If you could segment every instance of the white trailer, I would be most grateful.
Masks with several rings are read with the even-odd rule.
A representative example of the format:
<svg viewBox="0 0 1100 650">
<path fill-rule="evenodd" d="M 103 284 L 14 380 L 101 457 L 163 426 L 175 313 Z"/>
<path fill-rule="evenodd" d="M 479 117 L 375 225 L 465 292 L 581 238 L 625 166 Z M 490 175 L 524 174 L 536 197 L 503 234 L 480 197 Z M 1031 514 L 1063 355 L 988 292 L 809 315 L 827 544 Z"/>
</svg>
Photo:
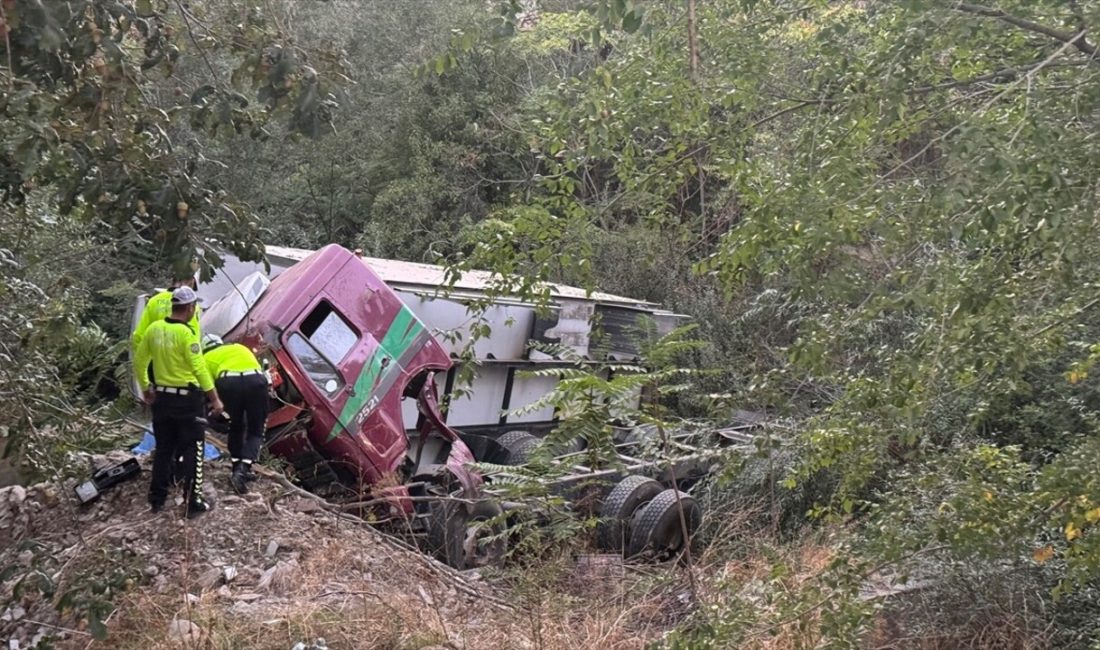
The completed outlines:
<svg viewBox="0 0 1100 650">
<path fill-rule="evenodd" d="M 447 423 L 470 433 L 494 434 L 519 428 L 538 434 L 552 428 L 555 414 L 548 408 L 519 415 L 512 412 L 532 403 L 554 389 L 556 378 L 523 376 L 518 370 L 562 362 L 532 349 L 536 343 L 556 343 L 589 360 L 629 361 L 638 357 L 635 329 L 642 317 L 651 319 L 659 336 L 673 330 L 684 318 L 653 303 L 553 283 L 548 286 L 551 304 L 547 316 L 541 316 L 534 304 L 511 298 L 496 298 L 483 315 L 493 334 L 476 341 L 473 352 L 478 364 L 475 380 L 464 395 L 448 402 Z M 484 298 L 493 276 L 483 271 L 466 272 L 444 296 L 445 268 L 435 265 L 367 257 L 361 257 L 435 334 L 456 359 L 470 338 L 469 329 L 474 322 L 467 303 Z M 270 273 L 261 264 L 243 262 L 229 255 L 211 282 L 200 285 L 199 294 L 207 306 L 203 316 L 203 330 L 222 335 L 235 324 L 266 286 L 266 282 L 313 252 L 305 249 L 267 246 Z M 438 385 L 441 395 L 452 396 L 456 372 L 454 367 Z M 404 418 L 411 430 L 417 419 L 415 402 L 406 400 Z M 594 343 L 593 326 L 598 321 L 602 334 L 598 351 Z"/>
</svg>

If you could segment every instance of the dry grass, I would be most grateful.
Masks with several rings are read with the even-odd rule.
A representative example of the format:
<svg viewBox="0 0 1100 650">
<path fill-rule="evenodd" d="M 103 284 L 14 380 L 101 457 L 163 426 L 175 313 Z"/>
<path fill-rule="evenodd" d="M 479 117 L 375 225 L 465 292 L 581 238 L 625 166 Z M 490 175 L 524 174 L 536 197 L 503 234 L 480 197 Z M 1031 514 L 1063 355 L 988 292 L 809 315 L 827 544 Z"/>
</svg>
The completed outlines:
<svg viewBox="0 0 1100 650">
<path fill-rule="evenodd" d="M 159 595 L 144 591 L 131 592 L 119 605 L 119 614 L 112 623 L 109 647 L 124 649 L 175 647 L 165 642 L 164 633 L 173 618 L 189 619 L 204 629 L 203 639 L 181 647 L 209 649 L 250 648 L 287 648 L 323 637 L 331 648 L 415 650 L 431 645 L 457 649 L 536 648 L 571 650 L 632 650 L 644 648 L 679 619 L 669 620 L 668 585 L 637 589 L 642 583 L 653 583 L 652 576 L 625 573 L 616 584 L 587 585 L 583 579 L 562 585 L 557 575 L 546 580 L 547 573 L 508 580 L 516 588 L 510 594 L 516 610 L 507 611 L 466 599 L 457 599 L 442 585 L 393 583 L 375 580 L 368 574 L 347 571 L 340 568 L 355 565 L 357 551 L 332 542 L 313 555 L 305 556 L 292 585 L 254 607 L 240 607 L 233 613 L 233 602 L 208 591 L 192 604 L 179 592 Z"/>
<path fill-rule="evenodd" d="M 330 648 L 417 650 L 435 645 L 460 650 L 511 648 L 579 650 L 632 650 L 644 648 L 683 620 L 690 611 L 686 576 L 679 567 L 628 567 L 612 562 L 610 571 L 579 571 L 573 557 L 544 558 L 528 567 L 513 566 L 480 580 L 480 592 L 511 605 L 508 609 L 469 595 L 470 587 L 457 587 L 420 554 L 384 543 L 372 528 L 318 511 L 297 511 L 291 499 L 272 507 L 283 488 L 264 480 L 254 485 L 259 497 L 233 498 L 225 495 L 213 511 L 194 521 L 183 520 L 177 507 L 157 517 L 146 512 L 146 478 L 118 486 L 93 507 L 62 518 L 68 501 L 31 511 L 25 534 L 58 558 L 61 580 L 66 587 L 90 587 L 89 570 L 123 576 L 128 588 L 112 598 L 114 611 L 107 619 L 108 639 L 92 641 L 85 612 L 78 609 L 59 614 L 48 600 L 32 603 L 24 598 L 28 617 L 65 635 L 53 647 L 77 650 L 171 648 L 286 648 L 324 638 Z M 173 645 L 167 636 L 173 620 L 189 620 L 202 629 L 201 637 Z M 201 576 L 232 566 L 239 572 L 232 582 L 202 589 Z M 38 629 L 24 622 L 0 625 L 0 638 L 18 626 L 26 639 Z M 224 467 L 214 464 L 207 477 L 220 491 L 226 479 Z M 18 550 L 14 543 L 0 549 L 0 565 L 15 563 Z M 264 551 L 272 539 L 280 548 L 272 558 Z M 279 566 L 267 587 L 261 576 Z M 12 597 L 9 582 L 2 597 Z"/>
<path fill-rule="evenodd" d="M 28 608 L 28 616 L 71 630 L 57 648 L 77 650 L 171 648 L 215 649 L 286 648 L 324 638 L 331 649 L 417 650 L 430 646 L 466 650 L 507 648 L 549 650 L 639 650 L 658 642 L 669 630 L 713 616 L 744 606 L 746 593 L 760 616 L 757 629 L 738 647 L 778 650 L 812 647 L 821 641 L 819 609 L 787 621 L 762 601 L 751 600 L 751 591 L 762 587 L 792 594 L 819 578 L 835 557 L 835 530 L 808 531 L 796 543 L 781 543 L 759 524 L 768 518 L 750 504 L 727 504 L 722 513 L 708 513 L 710 544 L 695 557 L 693 570 L 675 566 L 627 566 L 602 558 L 582 570 L 571 556 L 545 557 L 482 579 L 482 591 L 511 605 L 509 610 L 468 595 L 428 568 L 423 556 L 383 543 L 369 527 L 333 518 L 329 513 L 269 508 L 278 487 L 264 482 L 256 486 L 266 498 L 227 503 L 196 522 L 183 522 L 177 514 L 156 518 L 142 512 L 143 484 L 133 482 L 107 497 L 93 516 L 65 517 L 45 509 L 29 520 L 29 533 L 54 547 L 67 585 L 98 567 L 140 574 L 150 563 L 163 567 L 157 580 L 141 578 L 115 602 L 106 642 L 92 642 L 85 621 L 71 614 L 47 620 L 50 604 Z M 865 647 L 928 650 L 955 648 L 1047 648 L 1051 634 L 1019 614 L 1019 601 L 985 609 L 979 616 L 942 619 L 946 606 L 924 593 L 880 615 Z M 224 587 L 201 590 L 198 580 L 203 573 L 226 564 L 237 567 L 241 575 Z M 175 619 L 191 620 L 203 630 L 200 638 L 174 645 L 165 637 Z M 269 540 L 278 538 L 281 550 L 272 558 L 263 552 Z M 262 587 L 261 574 L 280 565 L 269 587 Z M 0 549 L 0 561 L 13 562 L 16 548 Z M 771 574 L 777 562 L 790 568 L 781 578 Z M 928 626 L 940 616 L 944 626 Z M 212 480 L 225 479 L 216 468 Z"/>
</svg>

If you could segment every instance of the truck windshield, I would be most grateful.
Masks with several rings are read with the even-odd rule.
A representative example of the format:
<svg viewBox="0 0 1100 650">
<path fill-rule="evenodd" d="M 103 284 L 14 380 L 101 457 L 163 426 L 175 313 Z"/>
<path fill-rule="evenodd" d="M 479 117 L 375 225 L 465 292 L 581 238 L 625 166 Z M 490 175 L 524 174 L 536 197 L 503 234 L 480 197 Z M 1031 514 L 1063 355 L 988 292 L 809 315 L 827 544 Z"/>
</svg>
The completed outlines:
<svg viewBox="0 0 1100 650">
<path fill-rule="evenodd" d="M 350 352 L 358 339 L 358 335 L 351 327 L 332 307 L 328 302 L 321 301 L 300 324 L 300 333 L 293 333 L 288 340 L 288 347 L 315 384 L 329 396 L 335 394 L 343 385 L 343 379 L 337 367 Z"/>
</svg>

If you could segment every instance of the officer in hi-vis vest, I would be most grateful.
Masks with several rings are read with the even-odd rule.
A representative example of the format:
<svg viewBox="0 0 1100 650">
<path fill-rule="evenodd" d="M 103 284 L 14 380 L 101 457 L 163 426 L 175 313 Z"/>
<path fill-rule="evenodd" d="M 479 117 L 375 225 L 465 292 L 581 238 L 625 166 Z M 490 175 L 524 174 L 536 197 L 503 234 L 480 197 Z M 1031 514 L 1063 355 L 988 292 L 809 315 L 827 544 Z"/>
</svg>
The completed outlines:
<svg viewBox="0 0 1100 650">
<path fill-rule="evenodd" d="M 203 472 L 204 424 L 203 393 L 207 397 L 213 412 L 218 413 L 224 409 L 203 358 L 198 336 L 189 323 L 195 312 L 198 295 L 190 287 L 182 286 L 172 292 L 170 316 L 149 325 L 135 351 L 133 369 L 146 403 L 151 405 L 153 416 L 153 432 L 156 442 L 149 498 L 153 513 L 162 510 L 168 495 L 174 459 L 183 456 L 187 498 L 187 517 L 194 517 L 210 509 L 202 494 Z M 155 368 L 155 384 L 150 384 L 149 371 L 150 361 Z"/>
<path fill-rule="evenodd" d="M 237 343 L 224 343 L 221 338 L 213 334 L 203 336 L 203 355 L 210 374 L 214 379 L 218 394 L 224 400 L 225 412 L 229 419 L 228 446 L 233 467 L 230 479 L 231 486 L 239 495 L 248 492 L 247 481 L 253 480 L 252 465 L 257 459 L 264 437 L 266 420 L 269 408 L 267 379 L 256 357 L 248 347 Z"/>
</svg>

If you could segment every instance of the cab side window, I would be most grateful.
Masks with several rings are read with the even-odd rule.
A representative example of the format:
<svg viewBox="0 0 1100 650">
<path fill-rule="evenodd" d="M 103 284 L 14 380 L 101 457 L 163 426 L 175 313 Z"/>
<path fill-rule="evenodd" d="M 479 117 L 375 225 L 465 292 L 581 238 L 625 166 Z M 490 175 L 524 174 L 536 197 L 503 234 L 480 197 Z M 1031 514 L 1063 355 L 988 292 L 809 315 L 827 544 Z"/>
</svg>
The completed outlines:
<svg viewBox="0 0 1100 650">
<path fill-rule="evenodd" d="M 288 339 L 288 347 L 316 386 L 329 396 L 335 394 L 344 384 L 343 378 L 337 367 L 347 356 L 353 348 L 358 339 L 358 335 L 351 327 L 332 307 L 329 303 L 321 301 L 301 324 L 298 332 L 293 333 Z"/>
<path fill-rule="evenodd" d="M 334 364 L 340 364 L 354 346 L 359 336 L 344 319 L 333 309 L 329 303 L 322 301 L 301 324 L 300 331 L 313 345 L 316 349 Z"/>
</svg>

